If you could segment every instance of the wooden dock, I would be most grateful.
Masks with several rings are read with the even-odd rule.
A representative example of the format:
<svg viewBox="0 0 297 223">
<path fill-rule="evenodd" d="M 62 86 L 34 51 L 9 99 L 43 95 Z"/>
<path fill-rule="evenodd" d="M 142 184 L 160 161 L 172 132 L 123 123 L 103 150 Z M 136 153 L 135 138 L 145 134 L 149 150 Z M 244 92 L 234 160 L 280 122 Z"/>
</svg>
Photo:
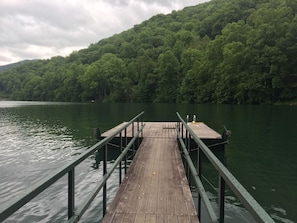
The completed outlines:
<svg viewBox="0 0 297 223">
<path fill-rule="evenodd" d="M 222 139 L 220 135 L 202 123 L 185 123 L 177 112 L 178 117 L 191 135 L 186 134 L 187 149 L 183 141 L 185 129 L 179 130 L 178 138 L 176 125 L 180 126 L 180 123 L 170 122 L 147 122 L 139 127 L 139 122 L 135 123 L 143 113 L 142 112 L 125 125 L 120 125 L 103 134 L 102 137 L 108 137 L 101 141 L 97 129 L 96 134 L 98 142 L 75 159 L 29 188 L 24 194 L 1 206 L 0 217 L 1 222 L 9 217 L 62 177 L 68 174 L 68 222 L 78 222 L 98 193 L 103 187 L 103 197 L 102 201 L 104 217 L 101 222 L 106 223 L 114 223 L 118 222 L 125 223 L 199 223 L 197 215 L 183 165 L 178 145 L 182 146 L 182 153 L 186 159 L 197 188 L 202 198 L 210 218 L 211 222 L 224 221 L 225 209 L 225 182 L 230 188 L 257 222 L 275 222 L 234 177 L 200 140 L 196 135 L 202 138 L 213 140 Z M 190 145 L 188 140 L 192 137 L 196 144 L 196 151 L 202 151 L 217 170 L 220 178 L 219 191 L 219 207 L 219 220 L 202 186 L 197 173 L 189 155 Z M 103 151 L 103 177 L 83 201 L 81 205 L 75 211 L 75 167 L 95 153 L 95 160 L 100 162 L 99 150 Z M 107 181 L 116 168 L 119 167 L 133 147 L 133 155 L 137 149 L 136 155 L 107 212 L 106 211 L 106 187 Z M 112 146 L 123 151 L 108 169 L 107 167 L 107 149 L 112 149 Z M 121 144 L 115 144 L 111 141 L 116 139 Z M 139 139 L 141 129 L 141 139 Z M 125 145 L 123 149 L 123 140 Z M 121 182 L 121 174 L 119 174 Z"/>
<path fill-rule="evenodd" d="M 184 222 L 198 222 L 197 216 L 192 197 L 180 155 L 176 138 L 176 132 L 175 127 L 176 123 L 152 122 L 146 122 L 143 133 L 143 140 L 139 148 L 127 174 L 102 222 L 104 223 L 117 222 L 137 223 L 144 222 L 156 223 L 161 222 L 175 223 Z M 110 134 L 112 130 L 104 134 L 102 135 Z"/>
<path fill-rule="evenodd" d="M 149 137 L 153 134 L 153 137 L 159 137 L 155 132 L 161 133 L 160 137 L 165 137 L 167 136 L 162 134 L 167 134 L 167 131 L 163 131 L 167 129 L 171 129 L 174 131 L 169 134 L 171 134 L 174 132 L 176 137 L 176 132 L 175 130 L 176 126 L 176 122 L 144 122 L 145 126 L 143 134 L 144 137 Z M 188 124 L 198 137 L 203 140 L 204 139 L 221 140 L 222 136 L 202 122 L 189 122 Z M 100 136 L 105 137 L 106 137 L 113 133 L 116 130 L 121 128 L 126 122 L 123 122 L 117 126 L 105 132 Z M 130 125 L 127 131 L 127 137 L 132 137 L 132 128 Z M 134 128 L 137 128 L 137 124 L 135 124 Z"/>
<path fill-rule="evenodd" d="M 189 122 L 188 125 L 195 133 L 210 149 L 215 150 L 224 150 L 224 146 L 226 143 L 226 139 L 223 139 L 221 135 L 206 125 L 205 123 L 201 122 Z M 172 129 L 175 131 L 176 126 L 177 122 L 144 122 L 145 126 L 144 132 L 143 136 L 146 137 L 152 135 L 155 131 L 161 131 L 160 129 Z M 124 122 L 113 128 L 109 130 L 101 135 L 103 138 L 108 136 L 118 129 L 120 129 L 127 122 Z M 132 126 L 127 127 L 127 135 L 128 139 L 133 137 L 132 130 Z M 192 139 L 191 142 L 191 149 L 196 148 L 196 144 Z M 185 138 L 186 130 L 184 127 L 183 131 L 184 133 L 183 138 Z M 136 131 L 137 125 L 136 123 L 134 126 L 134 131 Z M 116 144 L 119 142 L 115 139 L 114 142 Z M 154 137 L 159 137 L 156 134 Z M 157 130 L 158 126 L 161 128 Z M 163 135 L 159 135 L 161 136 L 160 137 L 164 137 Z M 163 133 L 166 134 L 166 131 Z"/>
</svg>

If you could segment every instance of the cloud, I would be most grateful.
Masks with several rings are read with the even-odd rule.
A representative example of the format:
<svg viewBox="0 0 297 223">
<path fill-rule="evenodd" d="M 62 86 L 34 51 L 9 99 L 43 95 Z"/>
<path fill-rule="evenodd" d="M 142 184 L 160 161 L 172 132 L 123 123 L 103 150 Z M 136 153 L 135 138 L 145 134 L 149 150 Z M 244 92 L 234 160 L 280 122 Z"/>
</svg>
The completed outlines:
<svg viewBox="0 0 297 223">
<path fill-rule="evenodd" d="M 208 0 L 121 0 L 86 0 L 82 1 L 78 0 L 28 0 L 24 1 L 14 0 L 1 0 L 0 3 L 0 65 L 2 65 L 26 59 L 43 59 L 58 55 L 64 56 L 69 54 L 74 50 L 84 48 L 91 44 L 120 32 L 126 30 L 158 13 L 169 13 L 173 10 L 178 10 L 187 6 L 199 4 Z"/>
</svg>

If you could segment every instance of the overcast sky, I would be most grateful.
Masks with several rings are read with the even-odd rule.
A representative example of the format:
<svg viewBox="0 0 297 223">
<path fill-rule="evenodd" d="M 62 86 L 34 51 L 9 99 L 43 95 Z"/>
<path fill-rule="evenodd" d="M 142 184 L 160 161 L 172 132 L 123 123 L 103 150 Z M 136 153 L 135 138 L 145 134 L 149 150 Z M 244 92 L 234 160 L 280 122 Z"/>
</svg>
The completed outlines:
<svg viewBox="0 0 297 223">
<path fill-rule="evenodd" d="M 187 6 L 192 6 L 209 0 L 0 0 L 0 65 L 4 65 L 26 59 L 45 59 L 53 56 L 60 55 L 64 56 L 68 55 L 73 51 L 88 47 L 91 43 L 95 43 L 102 39 L 124 31 L 159 13 L 167 14 L 174 10 L 180 10 Z"/>
</svg>

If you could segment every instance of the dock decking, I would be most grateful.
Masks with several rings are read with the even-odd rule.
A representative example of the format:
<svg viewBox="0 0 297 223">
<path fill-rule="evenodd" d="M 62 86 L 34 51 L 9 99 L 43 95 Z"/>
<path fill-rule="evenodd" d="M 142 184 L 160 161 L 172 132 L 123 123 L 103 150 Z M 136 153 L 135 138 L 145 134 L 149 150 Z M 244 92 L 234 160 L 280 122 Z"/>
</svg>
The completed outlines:
<svg viewBox="0 0 297 223">
<path fill-rule="evenodd" d="M 175 122 L 168 123 L 160 122 L 146 122 L 143 132 L 143 140 L 139 148 L 127 174 L 102 222 L 104 223 L 115 222 L 139 223 L 142 222 L 159 223 L 163 222 L 174 223 L 198 222 L 198 220 L 191 193 L 185 173 L 181 158 L 179 152 L 176 137 Z M 112 133 L 106 131 L 103 136 Z"/>
<path fill-rule="evenodd" d="M 167 132 L 172 132 L 169 134 L 173 134 L 173 136 L 176 136 L 176 132 L 175 130 L 176 126 L 176 122 L 144 122 L 145 126 L 143 134 L 144 137 L 149 137 L 153 135 L 153 137 L 166 137 Z M 188 124 L 198 137 L 202 139 L 222 139 L 222 136 L 202 122 L 194 122 L 196 123 L 189 122 Z M 125 122 L 107 131 L 102 134 L 102 137 L 106 137 L 113 133 L 116 130 L 121 128 L 125 123 Z M 132 128 L 130 125 L 127 131 L 127 137 L 132 137 Z M 158 130 L 158 133 L 164 134 L 166 135 L 158 135 L 154 133 Z M 164 131 L 167 129 L 172 129 L 172 131 Z M 135 128 L 137 127 L 135 123 Z"/>
</svg>

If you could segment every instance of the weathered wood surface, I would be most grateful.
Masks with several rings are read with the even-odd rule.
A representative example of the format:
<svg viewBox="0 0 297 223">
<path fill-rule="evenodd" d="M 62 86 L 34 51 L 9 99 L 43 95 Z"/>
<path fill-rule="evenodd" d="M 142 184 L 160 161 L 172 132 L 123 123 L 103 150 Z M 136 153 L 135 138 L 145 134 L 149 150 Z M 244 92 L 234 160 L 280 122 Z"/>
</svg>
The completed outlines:
<svg viewBox="0 0 297 223">
<path fill-rule="evenodd" d="M 207 126 L 205 123 L 201 122 L 197 122 L 193 123 L 194 122 L 189 122 L 188 125 L 195 133 L 199 138 L 204 139 L 221 139 L 222 137 L 221 135 L 214 130 Z"/>
<path fill-rule="evenodd" d="M 144 136 L 149 137 L 152 135 L 155 137 L 160 137 L 159 135 L 154 135 L 155 133 L 157 131 L 161 131 L 161 133 L 167 134 L 171 134 L 172 136 L 176 136 L 176 134 L 175 127 L 177 123 L 175 122 L 144 122 L 145 126 L 144 132 Z M 222 139 L 221 135 L 214 130 L 207 126 L 205 123 L 201 122 L 194 122 L 196 123 L 189 122 L 188 124 L 190 128 L 194 131 L 197 136 L 202 139 Z M 105 137 L 111 134 L 115 131 L 122 127 L 125 123 L 125 122 L 109 130 L 102 134 L 102 137 Z M 130 125 L 127 129 L 127 137 L 132 137 L 132 125 Z M 137 129 L 137 123 L 134 123 L 134 133 L 136 133 Z M 163 137 L 167 135 L 162 135 L 162 137 Z M 184 127 L 184 131 L 185 133 L 185 129 Z"/>
<path fill-rule="evenodd" d="M 143 134 L 144 138 L 127 174 L 118 191 L 102 222 L 105 223 L 114 222 L 140 223 L 144 222 L 157 223 L 175 223 L 198 222 L 198 220 L 193 202 L 192 196 L 190 191 L 177 145 L 176 138 L 175 123 L 156 122 L 153 124 L 146 123 Z"/>
</svg>

